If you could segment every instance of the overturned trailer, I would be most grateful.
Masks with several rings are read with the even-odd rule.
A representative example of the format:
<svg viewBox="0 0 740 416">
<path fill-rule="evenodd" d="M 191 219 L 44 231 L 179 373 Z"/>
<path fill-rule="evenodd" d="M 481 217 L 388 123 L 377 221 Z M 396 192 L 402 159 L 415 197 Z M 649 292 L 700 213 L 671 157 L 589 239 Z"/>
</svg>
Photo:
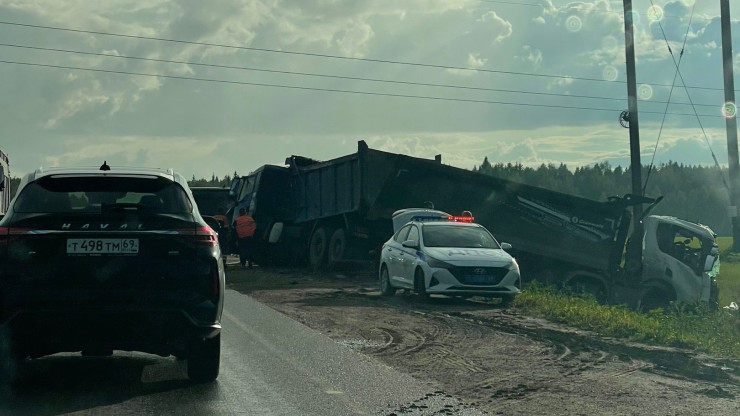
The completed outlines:
<svg viewBox="0 0 740 416">
<path fill-rule="evenodd" d="M 360 140 L 357 153 L 322 162 L 299 156 L 290 156 L 284 166 L 264 165 L 246 177 L 235 178 L 230 191 L 236 202 L 236 210 L 245 207 L 258 224 L 255 248 L 252 254 L 258 264 L 306 262 L 315 268 L 334 266 L 344 261 L 372 260 L 380 247 L 392 234 L 392 214 L 399 209 L 421 206 L 424 201 L 432 201 L 436 208 L 452 213 L 472 210 L 477 222 L 487 227 L 499 240 L 508 242 L 521 267 L 524 281 L 536 279 L 570 286 L 577 290 L 591 292 L 601 301 L 624 302 L 643 307 L 663 306 L 673 300 L 716 302 L 717 293 L 715 281 L 718 252 L 713 232 L 706 227 L 670 217 L 646 216 L 643 236 L 632 236 L 643 242 L 639 258 L 628 268 L 624 266 L 623 257 L 631 229 L 630 205 L 657 202 L 647 198 L 616 197 L 600 202 L 522 184 L 442 164 L 440 155 L 433 160 L 373 150 Z"/>
</svg>

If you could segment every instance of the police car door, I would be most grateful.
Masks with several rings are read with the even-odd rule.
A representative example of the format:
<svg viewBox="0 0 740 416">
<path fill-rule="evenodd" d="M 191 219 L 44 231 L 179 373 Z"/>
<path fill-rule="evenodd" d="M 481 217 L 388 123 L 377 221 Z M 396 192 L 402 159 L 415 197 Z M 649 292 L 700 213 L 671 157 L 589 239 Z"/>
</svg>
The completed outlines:
<svg viewBox="0 0 740 416">
<path fill-rule="evenodd" d="M 400 278 L 405 286 L 413 288 L 414 280 L 414 267 L 415 267 L 420 240 L 420 233 L 417 225 L 412 224 L 408 234 L 402 242 L 408 242 L 412 241 L 415 242 L 415 247 L 406 247 L 402 245 L 399 255 L 399 260 Z"/>
<path fill-rule="evenodd" d="M 411 225 L 407 225 L 402 228 L 394 235 L 393 239 L 384 246 L 384 252 L 382 255 L 386 260 L 386 266 L 387 264 L 390 280 L 396 285 L 403 280 L 400 278 L 401 268 L 400 259 L 401 261 L 402 244 L 408 234 Z"/>
</svg>

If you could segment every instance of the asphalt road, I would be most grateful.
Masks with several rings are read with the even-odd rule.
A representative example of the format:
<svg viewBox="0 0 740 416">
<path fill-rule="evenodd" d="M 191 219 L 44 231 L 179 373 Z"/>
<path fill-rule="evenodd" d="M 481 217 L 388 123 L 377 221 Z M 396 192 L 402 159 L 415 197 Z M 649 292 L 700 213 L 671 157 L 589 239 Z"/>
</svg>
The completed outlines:
<svg viewBox="0 0 740 416">
<path fill-rule="evenodd" d="M 172 357 L 166 358 L 144 354 L 116 352 L 113 357 L 82 357 L 78 354 L 59 354 L 25 362 L 20 371 L 20 384 L 0 404 L 0 414 L 25 415 L 92 414 L 121 415 L 230 415 L 234 414 L 253 415 L 415 415 L 438 414 L 477 415 L 482 413 L 435 389 L 432 384 L 416 380 L 366 356 L 360 354 L 245 296 L 233 291 L 227 291 L 223 324 L 221 373 L 216 383 L 196 385 L 187 381 L 185 365 Z"/>
</svg>

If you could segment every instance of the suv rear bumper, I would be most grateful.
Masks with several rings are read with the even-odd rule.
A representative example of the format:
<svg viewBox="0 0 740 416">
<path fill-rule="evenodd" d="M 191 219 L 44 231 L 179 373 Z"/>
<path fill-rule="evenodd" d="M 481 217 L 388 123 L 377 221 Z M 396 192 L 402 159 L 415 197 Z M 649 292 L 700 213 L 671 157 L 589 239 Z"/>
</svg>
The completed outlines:
<svg viewBox="0 0 740 416">
<path fill-rule="evenodd" d="M 37 357 L 62 352 L 114 350 L 137 351 L 166 356 L 170 355 L 185 356 L 190 345 L 197 341 L 217 336 L 221 330 L 221 322 L 205 322 L 197 320 L 193 315 L 183 310 L 145 309 L 134 310 L 82 309 L 73 311 L 47 309 L 49 310 L 23 310 L 17 313 L 1 327 L 3 333 L 9 335 L 13 354 L 18 357 Z"/>
</svg>

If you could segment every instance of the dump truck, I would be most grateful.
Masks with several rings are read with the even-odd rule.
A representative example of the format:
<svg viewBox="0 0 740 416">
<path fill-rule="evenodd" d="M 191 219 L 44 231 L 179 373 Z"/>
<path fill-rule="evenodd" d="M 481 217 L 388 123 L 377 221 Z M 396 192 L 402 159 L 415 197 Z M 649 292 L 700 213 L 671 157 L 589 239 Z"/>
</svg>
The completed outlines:
<svg viewBox="0 0 740 416">
<path fill-rule="evenodd" d="M 707 227 L 672 217 L 646 215 L 637 219 L 632 218 L 630 207 L 636 204 L 648 204 L 647 215 L 660 200 L 628 195 L 597 201 L 519 183 L 443 164 L 439 154 L 432 160 L 370 149 L 364 141 L 358 141 L 358 152 L 327 161 L 319 161 L 296 155 L 286 158 L 285 166 L 265 165 L 246 176 L 235 178 L 229 192 L 235 200 L 235 213 L 244 206 L 258 224 L 253 259 L 258 264 L 307 264 L 316 269 L 335 266 L 344 262 L 376 259 L 380 247 L 393 233 L 392 214 L 401 209 L 420 206 L 431 200 L 435 208 L 455 214 L 468 211 L 501 241 L 512 244 L 511 252 L 520 264 L 523 281 L 538 280 L 589 293 L 602 302 L 623 303 L 646 309 L 666 305 L 672 300 L 717 302 L 716 276 L 719 266 L 715 233 Z M 634 220 L 644 221 L 643 236 L 631 236 Z"/>
</svg>

